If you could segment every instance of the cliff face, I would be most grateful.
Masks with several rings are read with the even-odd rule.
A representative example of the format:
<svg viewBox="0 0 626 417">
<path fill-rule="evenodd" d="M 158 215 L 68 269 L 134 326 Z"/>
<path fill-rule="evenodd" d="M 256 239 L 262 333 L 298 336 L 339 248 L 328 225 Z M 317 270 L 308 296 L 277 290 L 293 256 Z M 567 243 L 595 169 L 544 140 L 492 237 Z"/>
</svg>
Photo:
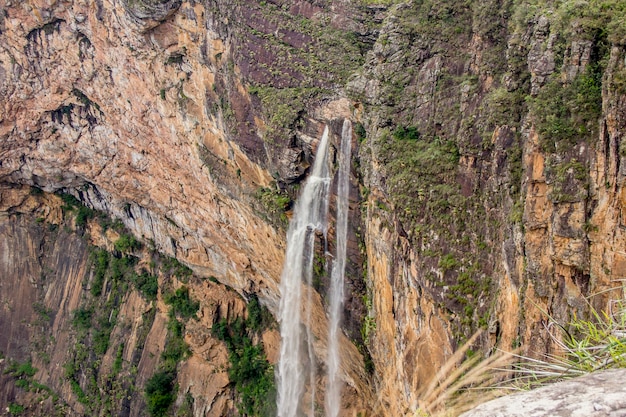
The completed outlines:
<svg viewBox="0 0 626 417">
<path fill-rule="evenodd" d="M 605 311 L 624 296 L 621 283 L 623 239 L 620 225 L 623 151 L 624 54 L 623 11 L 615 4 L 604 9 L 592 1 L 575 10 L 567 1 L 557 6 L 532 6 L 522 2 L 496 1 L 471 4 L 445 1 L 404 4 L 392 7 L 363 69 L 349 84 L 349 90 L 365 103 L 364 125 L 368 136 L 359 150 L 367 195 L 367 259 L 372 298 L 371 312 L 377 323 L 369 342 L 374 362 L 387 371 L 376 375 L 388 392 L 382 405 L 393 416 L 418 406 L 419 388 L 435 373 L 444 358 L 480 326 L 490 330 L 481 342 L 483 347 L 522 348 L 523 354 L 540 356 L 556 350 L 548 319 L 567 326 L 574 314 L 585 316 L 590 306 Z"/>
<path fill-rule="evenodd" d="M 149 299 L 127 280 L 131 275 L 122 272 L 125 259 L 137 259 L 141 268 L 151 268 L 155 258 L 144 251 L 138 258 L 106 256 L 106 262 L 115 272 L 106 274 L 104 282 L 97 280 L 99 256 L 113 250 L 113 243 L 120 235 L 114 230 L 104 231 L 95 221 L 79 227 L 57 196 L 31 195 L 28 188 L 18 189 L 2 188 L 2 217 L 0 231 L 3 260 L 1 265 L 3 306 L 0 316 L 3 330 L 0 342 L 3 388 L 1 392 L 3 407 L 22 406 L 27 415 L 82 415 L 86 414 L 132 416 L 146 415 L 147 405 L 142 394 L 147 382 L 155 373 L 172 339 L 172 308 L 163 303 L 167 288 L 179 288 L 183 283 L 170 275 L 159 274 L 159 293 L 154 292 L 154 300 Z M 187 280 L 192 296 L 200 302 L 197 318 L 186 322 L 184 339 L 192 352 L 180 367 L 178 380 L 180 400 L 176 405 L 179 415 L 204 415 L 221 416 L 235 413 L 235 406 L 228 376 L 228 351 L 209 329 L 220 319 L 243 316 L 246 304 L 237 294 L 218 284 L 193 277 Z"/>
<path fill-rule="evenodd" d="M 343 57 L 360 56 L 360 50 L 347 40 L 345 26 L 367 33 L 364 23 L 341 17 L 353 6 L 300 3 L 292 5 L 220 2 L 140 1 L 105 2 L 44 1 L 28 3 L 8 2 L 0 18 L 1 60 L 0 177 L 5 186 L 31 185 L 48 192 L 61 191 L 71 194 L 92 209 L 101 210 L 122 221 L 138 238 L 191 267 L 201 277 L 213 276 L 245 297 L 255 295 L 274 312 L 278 304 L 278 284 L 285 246 L 284 232 L 288 195 L 310 165 L 312 151 L 326 123 L 333 127 L 333 142 L 337 142 L 344 117 L 351 116 L 350 101 L 337 98 L 335 90 L 358 61 Z M 368 391 L 360 353 L 345 338 L 346 376 L 356 408 Z M 325 356 L 326 321 L 320 297 L 315 308 L 320 366 Z M 358 335 L 360 303 L 358 294 L 352 312 L 356 317 L 352 332 Z M 19 269 L 10 274 L 11 285 L 23 285 Z M 197 383 L 192 366 L 190 375 L 182 371 L 180 378 Z M 17 211 L 12 202 L 2 202 L 8 213 Z M 325 51 L 325 44 L 338 46 L 340 50 Z M 12 270 L 15 260 L 9 256 L 6 269 Z M 6 320 L 21 321 L 19 313 Z M 351 251 L 358 253 L 354 237 Z M 351 269 L 360 270 L 360 260 Z M 359 272 L 356 285 L 362 286 Z"/>
<path fill-rule="evenodd" d="M 257 2 L 120 0 L 87 2 L 34 0 L 29 2 L 7 2 L 0 14 L 0 173 L 3 213 L 43 213 L 47 223 L 60 215 L 59 208 L 13 191 L 24 185 L 70 193 L 84 204 L 121 220 L 137 237 L 191 267 L 199 278 L 213 276 L 245 297 L 254 294 L 274 313 L 278 305 L 278 281 L 283 260 L 285 212 L 307 170 L 324 124 L 329 125 L 336 145 L 343 118 L 353 119 L 355 128 L 348 304 L 344 348 L 345 410 L 371 409 L 376 414 L 400 415 L 417 407 L 419 389 L 462 341 L 481 326 L 490 329 L 476 348 L 521 348 L 531 356 L 554 351 L 544 312 L 561 323 L 588 310 L 587 296 L 595 308 L 604 309 L 619 295 L 619 280 L 626 271 L 622 212 L 625 200 L 622 141 L 626 114 L 624 13 L 618 1 L 604 7 L 591 0 L 579 7 L 568 1 L 552 6 L 505 0 L 483 2 L 427 1 L 376 6 L 356 1 Z M 41 332 L 58 338 L 79 303 L 87 256 L 84 242 L 70 234 L 50 238 L 42 225 L 10 215 L 3 220 L 6 242 L 3 283 L 28 301 L 1 317 L 20 337 L 19 350 L 3 340 L 4 352 L 26 360 L 26 342 L 39 333 L 18 323 L 33 321 L 33 304 L 42 296 L 49 307 L 70 304 L 57 314 L 65 319 Z M 178 380 L 223 403 L 221 410 L 234 410 L 225 380 L 203 381 L 205 364 L 193 358 L 208 345 L 201 327 L 214 324 L 209 320 L 188 330 L 194 355 L 181 367 Z M 325 350 L 324 280 L 321 276 L 315 311 L 318 358 L 322 367 Z M 31 265 L 21 259 L 39 250 L 46 245 L 76 246 L 70 255 L 60 254 L 48 264 Z M 42 295 L 38 282 L 22 280 L 47 267 L 58 272 L 50 286 L 58 295 Z M 223 295 L 211 285 L 196 284 L 191 290 L 199 300 L 215 300 Z M 129 296 L 131 322 L 151 308 Z M 53 370 L 38 373 L 45 384 Z M 213 408 L 198 405 L 195 416 Z M 68 382 L 53 389 L 69 393 Z M 378 400 L 370 398 L 371 387 L 381 394 Z M 361 353 L 368 357 L 368 376 Z"/>
</svg>

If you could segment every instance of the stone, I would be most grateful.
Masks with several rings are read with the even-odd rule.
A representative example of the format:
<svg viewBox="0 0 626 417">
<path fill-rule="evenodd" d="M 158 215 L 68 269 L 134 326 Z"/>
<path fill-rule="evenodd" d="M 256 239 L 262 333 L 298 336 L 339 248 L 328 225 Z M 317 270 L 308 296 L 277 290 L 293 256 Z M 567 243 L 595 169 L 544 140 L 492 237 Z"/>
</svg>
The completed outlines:
<svg viewBox="0 0 626 417">
<path fill-rule="evenodd" d="M 485 403 L 461 415 L 461 417 L 602 417 L 626 417 L 626 386 L 623 382 L 626 378 L 626 369 L 616 369 L 597 372 L 569 380 L 550 384 L 540 388 L 499 398 Z"/>
</svg>

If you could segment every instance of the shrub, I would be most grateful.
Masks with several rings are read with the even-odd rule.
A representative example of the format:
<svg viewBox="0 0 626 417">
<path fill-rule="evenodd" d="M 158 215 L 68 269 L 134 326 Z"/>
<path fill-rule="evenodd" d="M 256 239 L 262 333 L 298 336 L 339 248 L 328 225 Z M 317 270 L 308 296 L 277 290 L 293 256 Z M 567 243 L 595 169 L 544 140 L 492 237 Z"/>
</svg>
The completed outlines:
<svg viewBox="0 0 626 417">
<path fill-rule="evenodd" d="M 394 131 L 393 135 L 395 139 L 400 140 L 408 140 L 415 141 L 420 138 L 420 133 L 416 127 L 406 127 L 400 126 Z"/>
<path fill-rule="evenodd" d="M 459 263 L 455 258 L 453 254 L 448 253 L 439 259 L 439 268 L 441 268 L 444 273 L 449 270 L 453 269 L 459 266 Z"/>
<path fill-rule="evenodd" d="M 171 315 L 167 327 L 168 329 L 168 336 L 166 342 L 165 348 L 161 355 L 162 362 L 161 369 L 167 370 L 175 373 L 178 362 L 190 354 L 189 348 L 184 339 L 184 325 Z"/>
<path fill-rule="evenodd" d="M 104 355 L 107 351 L 109 346 L 110 340 L 110 335 L 113 327 L 113 323 L 109 323 L 107 319 L 100 321 L 98 328 L 93 332 L 93 351 L 98 355 Z"/>
<path fill-rule="evenodd" d="M 122 234 L 118 240 L 113 244 L 116 250 L 123 253 L 136 251 L 142 248 L 143 245 L 133 236 L 128 234 Z"/>
<path fill-rule="evenodd" d="M 102 288 L 109 265 L 109 254 L 106 250 L 100 249 L 95 249 L 92 255 L 92 260 L 95 268 L 93 282 L 92 280 L 90 291 L 93 296 L 96 297 L 100 296 L 102 292 Z"/>
<path fill-rule="evenodd" d="M 18 415 L 22 414 L 25 410 L 25 407 L 19 404 L 15 403 L 10 403 L 7 408 L 9 414 L 14 415 Z"/>
<path fill-rule="evenodd" d="M 111 258 L 110 265 L 110 274 L 112 279 L 116 281 L 125 280 L 132 280 L 132 276 L 135 274 L 134 267 L 137 262 L 138 258 L 131 256 L 123 256 L 119 258 L 115 256 Z"/>
<path fill-rule="evenodd" d="M 212 326 L 212 334 L 224 342 L 229 350 L 229 358 L 231 365 L 229 372 L 229 376 L 240 396 L 238 406 L 239 413 L 243 415 L 266 416 L 275 415 L 275 397 L 274 374 L 273 369 L 266 359 L 261 345 L 254 345 L 250 334 L 258 332 L 268 319 L 266 309 L 261 308 L 257 299 L 252 298 L 248 306 L 248 320 L 238 318 L 232 322 L 223 319 Z"/>
<path fill-rule="evenodd" d="M 112 366 L 112 374 L 115 375 L 119 374 L 122 368 L 123 362 L 123 354 L 125 346 L 125 344 L 121 343 L 118 347 L 116 355 L 114 362 Z"/>
<path fill-rule="evenodd" d="M 135 274 L 132 279 L 136 289 L 143 295 L 146 300 L 151 301 L 156 300 L 157 295 L 158 291 L 158 279 L 155 275 L 149 274 L 147 272 L 143 272 L 139 275 Z"/>
<path fill-rule="evenodd" d="M 270 218 L 277 223 L 281 225 L 285 225 L 289 222 L 285 213 L 291 207 L 291 198 L 285 193 L 275 187 L 271 187 L 269 188 L 259 188 L 257 191 L 256 196 L 259 200 Z"/>
<path fill-rule="evenodd" d="M 171 306 L 174 315 L 187 319 L 194 317 L 199 307 L 199 302 L 191 299 L 188 288 L 183 286 L 174 292 L 166 295 L 165 298 L 165 302 Z"/>
<path fill-rule="evenodd" d="M 88 330 L 91 326 L 91 322 L 93 311 L 91 308 L 80 308 L 75 310 L 73 314 L 72 325 L 76 328 L 82 330 Z"/>
<path fill-rule="evenodd" d="M 169 371 L 159 371 L 147 380 L 145 388 L 146 401 L 149 412 L 151 416 L 158 417 L 165 416 L 169 408 L 175 399 L 175 393 L 176 389 L 174 384 L 175 374 Z"/>
<path fill-rule="evenodd" d="M 92 218 L 95 217 L 95 211 L 83 205 L 80 205 L 77 212 L 76 217 L 76 225 L 78 226 L 82 226 L 86 225 L 87 221 Z"/>
<path fill-rule="evenodd" d="M 252 331 L 257 332 L 266 328 L 270 327 L 273 320 L 272 316 L 268 309 L 262 306 L 261 305 L 256 295 L 252 295 L 249 300 L 247 307 L 248 311 L 248 317 L 246 322 L 246 326 Z"/>
<path fill-rule="evenodd" d="M 354 125 L 354 132 L 359 142 L 362 143 L 367 138 L 367 134 L 363 124 L 362 124 L 358 122 Z"/>
<path fill-rule="evenodd" d="M 70 194 L 66 193 L 60 193 L 59 196 L 65 204 L 62 208 L 65 210 L 71 210 L 75 207 L 82 205 L 82 204 L 77 198 Z"/>
<path fill-rule="evenodd" d="M 553 76 L 535 98 L 529 99 L 530 107 L 532 111 L 540 138 L 540 143 L 544 152 L 556 152 L 583 141 L 589 140 L 594 137 L 602 109 L 601 84 L 601 77 L 602 71 L 598 64 L 590 64 L 585 73 L 579 75 L 569 84 L 563 84 L 557 75 Z"/>
</svg>

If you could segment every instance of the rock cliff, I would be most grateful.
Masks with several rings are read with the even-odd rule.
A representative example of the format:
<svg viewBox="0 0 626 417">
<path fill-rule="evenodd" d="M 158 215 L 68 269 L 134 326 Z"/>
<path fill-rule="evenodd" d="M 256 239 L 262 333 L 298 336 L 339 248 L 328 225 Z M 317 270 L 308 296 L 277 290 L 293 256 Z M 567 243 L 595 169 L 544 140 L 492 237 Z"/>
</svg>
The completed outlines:
<svg viewBox="0 0 626 417">
<path fill-rule="evenodd" d="M 238 397 L 228 379 L 227 346 L 209 334 L 220 318 L 245 317 L 244 304 L 254 296 L 275 314 L 289 208 L 308 169 L 324 125 L 328 125 L 336 149 L 344 117 L 355 122 L 348 276 L 343 346 L 344 414 L 404 415 L 418 408 L 420 389 L 455 349 L 478 328 L 488 329 L 473 350 L 520 349 L 534 357 L 555 351 L 548 317 L 565 326 L 573 316 L 608 308 L 623 295 L 621 280 L 626 272 L 623 169 L 626 89 L 626 12 L 619 1 L 564 1 L 554 5 L 510 0 L 468 1 L 352 1 L 92 0 L 7 0 L 0 10 L 0 153 L 3 327 L 0 349 L 6 358 L 38 368 L 33 378 L 54 391 L 63 410 L 80 415 L 90 410 L 107 413 L 103 405 L 86 407 L 72 381 L 84 392 L 90 385 L 87 373 L 68 379 L 61 367 L 75 356 L 71 321 L 89 295 L 88 245 L 115 250 L 114 240 L 89 220 L 86 230 L 65 216 L 55 192 L 73 196 L 79 203 L 117 219 L 146 246 L 191 268 L 190 294 L 200 302 L 199 321 L 187 322 L 184 335 L 192 354 L 177 367 L 177 410 L 184 410 L 187 392 L 193 397 L 192 415 L 236 414 Z M 97 369 L 104 375 L 112 368 L 120 345 L 124 363 L 138 363 L 129 383 L 143 389 L 168 341 L 166 305 L 162 293 L 151 303 L 130 291 L 116 307 L 120 320 Z M 0 406 L 27 402 L 34 415 L 58 404 L 39 403 L 17 385 L 14 369 L 0 393 Z M 319 275 L 316 287 L 316 351 L 322 369 L 326 349 L 325 278 Z M 141 390 L 131 399 L 114 403 L 132 415 L 143 414 Z M 262 336 L 270 363 L 276 350 L 277 336 L 269 331 Z M 160 276 L 159 286 L 182 285 Z M 324 266 L 323 252 L 315 261 Z"/>
</svg>

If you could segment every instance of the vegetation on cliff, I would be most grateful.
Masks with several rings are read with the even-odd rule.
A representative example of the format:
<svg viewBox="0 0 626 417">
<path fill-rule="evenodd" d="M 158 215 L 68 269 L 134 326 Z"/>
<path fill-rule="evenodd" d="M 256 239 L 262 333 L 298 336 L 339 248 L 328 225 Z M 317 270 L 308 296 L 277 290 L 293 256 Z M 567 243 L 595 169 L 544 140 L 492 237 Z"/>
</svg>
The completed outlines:
<svg viewBox="0 0 626 417">
<path fill-rule="evenodd" d="M 212 334 L 225 343 L 228 347 L 230 363 L 229 376 L 239 395 L 238 409 L 241 415 L 270 417 L 276 415 L 276 391 L 273 368 L 265 358 L 263 346 L 258 340 L 260 333 L 275 323 L 268 310 L 260 305 L 257 298 L 253 295 L 247 305 L 247 319 L 237 318 L 231 321 L 224 317 L 212 327 Z"/>
</svg>

